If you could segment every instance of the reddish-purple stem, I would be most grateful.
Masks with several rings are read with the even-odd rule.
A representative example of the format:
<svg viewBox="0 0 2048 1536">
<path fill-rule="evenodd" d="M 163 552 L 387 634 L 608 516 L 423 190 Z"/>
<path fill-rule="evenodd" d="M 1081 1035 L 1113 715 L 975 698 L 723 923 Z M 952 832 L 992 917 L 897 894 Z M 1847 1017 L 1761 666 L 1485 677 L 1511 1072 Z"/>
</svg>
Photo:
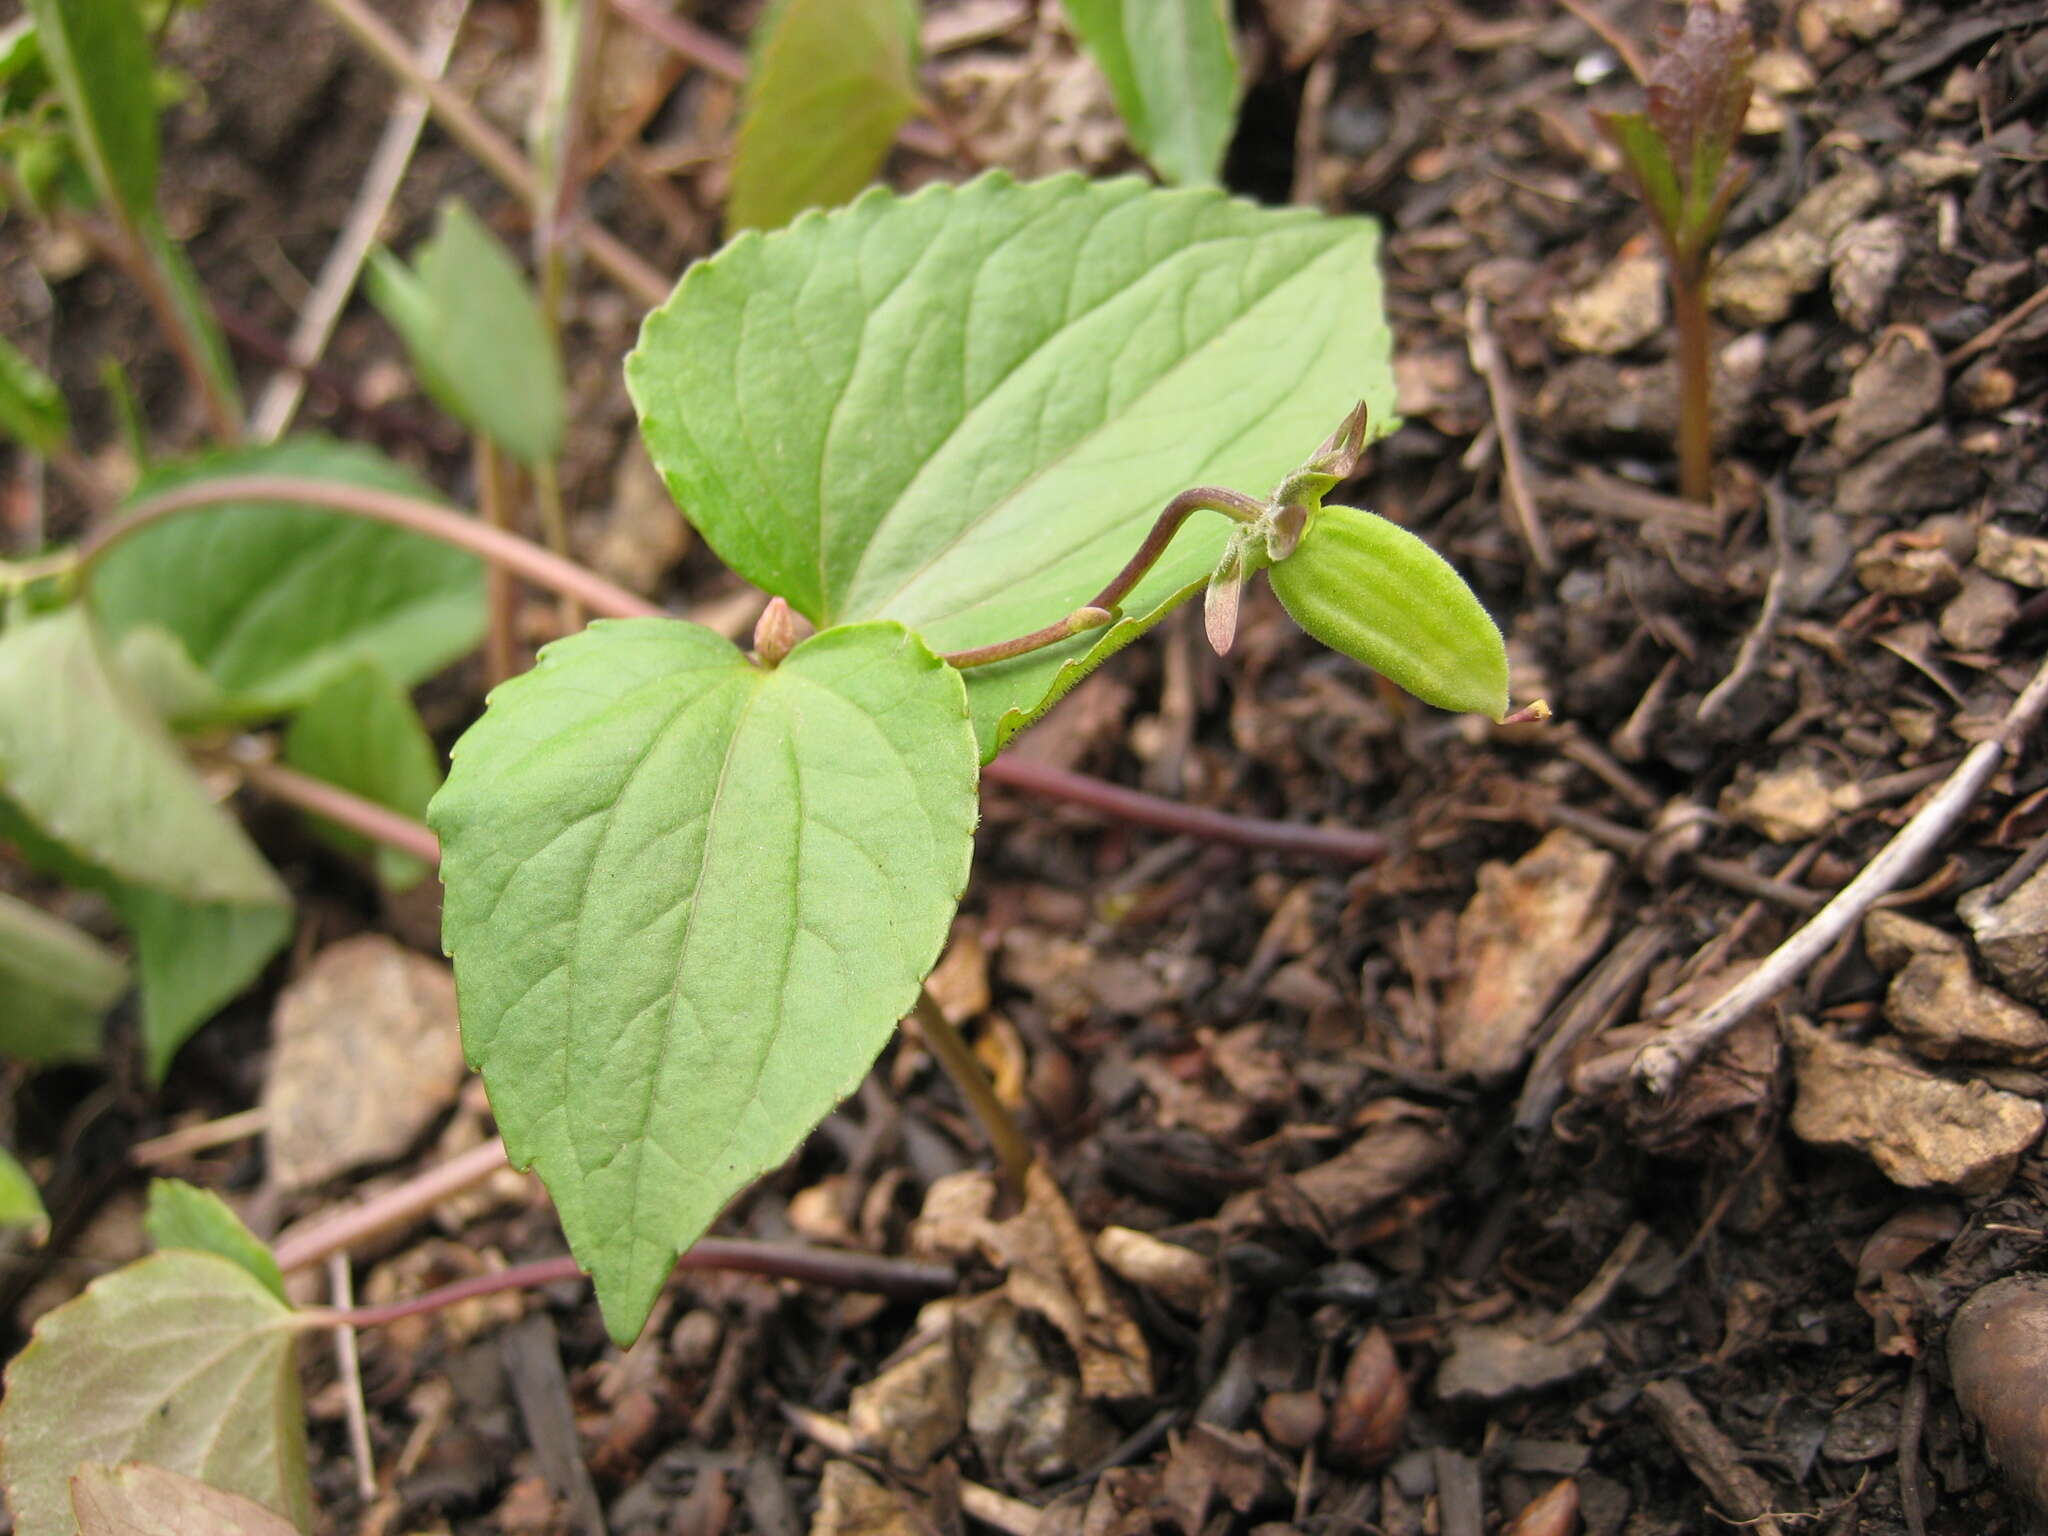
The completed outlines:
<svg viewBox="0 0 2048 1536">
<path fill-rule="evenodd" d="M 1385 838 L 1373 832 L 1237 816 L 1131 790 L 1100 779 L 1020 758 L 1000 757 L 982 768 L 983 780 L 1067 801 L 1139 825 L 1240 846 L 1348 863 L 1370 863 L 1383 858 L 1389 849 Z"/>
<path fill-rule="evenodd" d="M 842 1251 L 768 1244 L 738 1239 L 702 1238 L 676 1261 L 678 1269 L 718 1269 L 792 1280 L 833 1289 L 878 1294 L 897 1300 L 924 1301 L 952 1293 L 958 1277 L 950 1267 Z M 573 1257 L 563 1256 L 473 1276 L 412 1298 L 386 1304 L 309 1313 L 306 1321 L 318 1326 L 371 1327 L 437 1311 L 478 1296 L 535 1288 L 584 1277 Z"/>
</svg>

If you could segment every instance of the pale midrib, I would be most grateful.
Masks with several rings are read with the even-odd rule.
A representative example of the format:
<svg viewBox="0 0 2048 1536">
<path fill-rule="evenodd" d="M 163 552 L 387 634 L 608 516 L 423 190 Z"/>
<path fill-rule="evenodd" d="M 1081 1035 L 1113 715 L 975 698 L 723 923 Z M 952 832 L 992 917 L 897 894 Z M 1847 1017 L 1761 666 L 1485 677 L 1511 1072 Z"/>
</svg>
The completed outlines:
<svg viewBox="0 0 2048 1536">
<path fill-rule="evenodd" d="M 1058 454 L 1037 467 L 1009 491 L 976 514 L 880 600 L 864 602 L 860 615 L 842 615 L 840 620 L 883 615 L 931 569 L 990 520 L 1026 494 L 1037 483 L 1121 421 L 1156 392 L 1178 378 L 1195 353 L 1191 352 L 1156 377 L 1124 410 L 1073 441 Z M 874 528 L 846 585 L 848 593 L 858 590 L 860 575 L 891 519 L 912 498 L 926 474 L 970 421 L 977 418 L 1001 390 L 993 389 L 963 416 L 925 459 Z M 1280 282 L 1267 289 L 1238 317 L 1212 335 L 1197 351 L 1208 349 L 1254 319 L 1258 310 L 1281 290 L 1306 276 L 1325 260 L 1345 252 L 1350 239 L 1326 247 Z M 1005 384 L 1060 337 L 1102 306 L 1098 305 L 1062 327 L 1005 375 Z M 1258 236 L 1234 236 L 1235 240 L 1255 241 Z M 1132 290 L 1128 286 L 1112 297 L 1120 297 Z M 1019 572 L 1019 581 L 1037 573 Z M 1198 245 L 1183 248 L 1189 252 L 1202 248 Z"/>
</svg>

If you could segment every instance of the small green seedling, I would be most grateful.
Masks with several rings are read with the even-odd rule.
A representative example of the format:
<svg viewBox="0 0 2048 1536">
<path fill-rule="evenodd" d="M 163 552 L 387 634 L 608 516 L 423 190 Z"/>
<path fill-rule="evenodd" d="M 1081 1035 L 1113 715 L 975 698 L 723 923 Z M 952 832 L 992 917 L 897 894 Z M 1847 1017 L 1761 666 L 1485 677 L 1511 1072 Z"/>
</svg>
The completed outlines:
<svg viewBox="0 0 2048 1536">
<path fill-rule="evenodd" d="M 483 1075 L 511 1160 L 540 1171 L 616 1338 L 636 1335 L 676 1259 L 749 1181 L 780 1162 L 866 1073 L 935 964 L 969 871 L 979 769 L 1091 668 L 1208 586 L 1212 637 L 1227 645 L 1242 582 L 1261 568 L 1308 632 L 1445 708 L 1508 713 L 1502 636 L 1455 571 L 1418 539 L 1370 514 L 1321 502 L 1352 469 L 1393 393 L 1371 225 L 1121 182 L 991 176 L 902 198 L 881 191 L 771 235 L 747 234 L 690 272 L 647 322 L 626 370 L 651 455 L 692 522 L 729 565 L 776 597 L 750 655 L 709 630 L 666 618 L 601 623 L 546 648 L 533 671 L 496 689 L 428 812 L 443 848 L 445 942 L 455 961 L 466 1053 Z M 1339 429 L 1262 500 L 1231 486 L 1274 474 L 1361 395 Z M 798 642 L 791 611 L 816 631 Z"/>
<path fill-rule="evenodd" d="M 1746 178 L 1730 161 L 1751 97 L 1752 33 L 1741 13 L 1710 0 L 1690 0 L 1682 29 L 1648 74 L 1644 112 L 1596 114 L 1596 124 L 1621 153 L 1626 171 L 1651 213 L 1666 259 L 1678 343 L 1681 488 L 1686 497 L 1704 504 L 1712 500 L 1711 341 L 1707 301 L 1713 246 L 1730 204 Z"/>
</svg>

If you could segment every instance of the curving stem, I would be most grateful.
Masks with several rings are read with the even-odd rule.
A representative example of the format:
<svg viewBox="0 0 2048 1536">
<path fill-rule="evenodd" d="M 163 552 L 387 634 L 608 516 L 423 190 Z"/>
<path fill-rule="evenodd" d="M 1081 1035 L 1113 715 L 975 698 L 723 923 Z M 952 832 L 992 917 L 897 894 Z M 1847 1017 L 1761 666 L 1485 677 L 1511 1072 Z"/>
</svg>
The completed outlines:
<svg viewBox="0 0 2048 1536">
<path fill-rule="evenodd" d="M 1073 636 L 1106 626 L 1118 616 L 1120 603 L 1162 556 L 1188 515 L 1201 509 L 1218 512 L 1241 524 L 1254 524 L 1272 511 L 1266 502 L 1226 488 L 1202 486 L 1180 492 L 1163 509 L 1142 544 L 1116 576 L 1088 604 L 1052 624 L 1013 639 L 942 655 L 942 659 L 959 668 L 970 668 L 1006 660 L 1061 643 Z"/>
</svg>

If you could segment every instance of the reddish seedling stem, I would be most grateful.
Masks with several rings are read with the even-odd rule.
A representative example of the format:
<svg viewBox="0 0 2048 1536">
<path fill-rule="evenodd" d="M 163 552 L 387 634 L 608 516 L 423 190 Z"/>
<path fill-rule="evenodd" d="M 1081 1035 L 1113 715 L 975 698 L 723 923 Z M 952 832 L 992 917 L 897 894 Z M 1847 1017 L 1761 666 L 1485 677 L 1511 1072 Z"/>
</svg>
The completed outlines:
<svg viewBox="0 0 2048 1536">
<path fill-rule="evenodd" d="M 951 1293 L 958 1281 L 954 1271 L 944 1266 L 831 1250 L 775 1245 L 744 1240 L 704 1238 L 678 1259 L 677 1269 L 723 1270 L 797 1281 L 833 1289 L 877 1294 L 900 1300 L 923 1301 Z M 377 1306 L 306 1310 L 298 1320 L 307 1327 L 372 1327 L 431 1313 L 483 1295 L 536 1288 L 584 1277 L 573 1258 L 564 1256 L 477 1275 L 405 1300 Z"/>
</svg>

